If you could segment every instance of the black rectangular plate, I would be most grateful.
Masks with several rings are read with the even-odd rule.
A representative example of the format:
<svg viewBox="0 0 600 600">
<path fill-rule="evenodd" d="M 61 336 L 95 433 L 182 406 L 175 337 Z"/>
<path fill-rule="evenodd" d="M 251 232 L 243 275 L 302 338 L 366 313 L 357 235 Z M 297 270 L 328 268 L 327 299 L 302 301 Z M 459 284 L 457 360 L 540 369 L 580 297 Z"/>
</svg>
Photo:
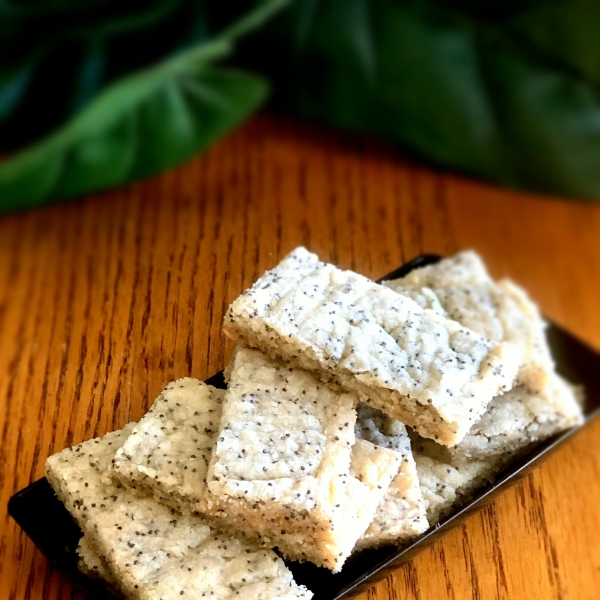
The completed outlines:
<svg viewBox="0 0 600 600">
<path fill-rule="evenodd" d="M 531 453 L 514 464 L 497 477 L 495 483 L 481 488 L 473 498 L 453 514 L 402 548 L 388 547 L 360 552 L 349 558 L 340 573 L 335 574 L 311 564 L 287 563 L 298 583 L 304 584 L 313 591 L 315 600 L 336 600 L 353 596 L 363 592 L 398 567 L 407 562 L 473 513 L 490 503 L 503 490 L 514 484 L 548 457 L 551 453 L 578 431 L 580 427 L 560 434 L 536 447 Z M 82 591 L 90 598 L 97 600 L 117 600 L 102 584 L 88 578 L 78 570 L 76 548 L 82 532 L 56 497 L 46 479 L 42 478 L 14 495 L 9 502 L 9 513 L 49 560 Z M 600 413 L 600 355 L 556 325 L 550 324 L 548 331 L 549 342 L 560 373 L 572 382 L 583 384 L 586 389 L 585 426 Z M 384 277 L 380 281 L 401 277 L 416 268 L 437 262 L 441 258 L 433 255 L 423 255 Z M 225 385 L 221 372 L 206 382 L 224 389 Z"/>
</svg>

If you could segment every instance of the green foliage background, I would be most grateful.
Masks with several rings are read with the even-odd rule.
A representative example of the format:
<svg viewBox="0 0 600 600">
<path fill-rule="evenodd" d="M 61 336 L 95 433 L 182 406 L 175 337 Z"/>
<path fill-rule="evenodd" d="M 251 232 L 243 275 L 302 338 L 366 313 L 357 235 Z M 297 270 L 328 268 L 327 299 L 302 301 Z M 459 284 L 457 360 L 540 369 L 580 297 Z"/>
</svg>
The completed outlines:
<svg viewBox="0 0 600 600">
<path fill-rule="evenodd" d="M 489 0 L 486 4 L 472 0 L 280 0 L 214 2 L 195 0 L 163 0 L 118 2 L 111 0 L 0 1 L 0 150 L 24 149 L 0 165 L 0 211 L 20 208 L 133 181 L 185 161 L 239 124 L 264 101 L 270 84 L 272 109 L 318 120 L 343 128 L 376 134 L 436 163 L 506 185 L 589 199 L 600 198 L 600 4 L 591 0 Z"/>
</svg>

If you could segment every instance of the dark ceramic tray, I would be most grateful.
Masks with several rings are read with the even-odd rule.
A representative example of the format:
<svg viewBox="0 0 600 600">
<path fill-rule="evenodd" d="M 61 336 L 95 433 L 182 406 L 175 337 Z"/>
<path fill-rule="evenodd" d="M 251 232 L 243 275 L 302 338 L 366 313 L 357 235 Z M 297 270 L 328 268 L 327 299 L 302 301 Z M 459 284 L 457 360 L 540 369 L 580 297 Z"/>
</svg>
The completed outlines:
<svg viewBox="0 0 600 600">
<path fill-rule="evenodd" d="M 560 434 L 536 447 L 531 453 L 514 464 L 497 477 L 496 482 L 480 489 L 475 497 L 450 516 L 403 548 L 389 547 L 361 552 L 350 558 L 338 575 L 310 564 L 288 563 L 297 582 L 305 585 L 315 593 L 314 600 L 335 600 L 356 595 L 366 590 L 393 570 L 407 562 L 473 513 L 490 503 L 503 490 L 516 483 L 548 457 L 551 453 L 578 431 L 580 427 Z M 46 479 L 42 478 L 14 495 L 9 501 L 9 513 L 50 561 L 83 592 L 90 598 L 98 600 L 117 600 L 100 582 L 91 580 L 78 570 L 76 548 L 82 533 L 55 495 Z M 551 324 L 548 331 L 549 342 L 560 373 L 572 382 L 583 384 L 586 389 L 585 425 L 600 413 L 600 355 L 556 325 Z M 437 262 L 439 257 L 425 254 L 386 276 L 381 281 L 401 277 L 413 269 Z M 223 376 L 220 372 L 206 382 L 224 388 Z"/>
</svg>

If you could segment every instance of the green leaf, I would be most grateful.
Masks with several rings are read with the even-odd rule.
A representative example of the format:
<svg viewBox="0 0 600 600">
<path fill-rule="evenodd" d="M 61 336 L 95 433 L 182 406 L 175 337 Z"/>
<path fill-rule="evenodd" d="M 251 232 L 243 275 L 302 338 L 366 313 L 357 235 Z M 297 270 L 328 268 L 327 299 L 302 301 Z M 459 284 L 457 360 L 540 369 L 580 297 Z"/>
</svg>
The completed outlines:
<svg viewBox="0 0 600 600">
<path fill-rule="evenodd" d="M 92 0 L 84 2 L 76 0 L 40 0 L 32 2 L 0 0 L 0 150 L 18 148 L 47 134 L 76 114 L 101 90 L 124 76 L 151 65 L 211 37 L 208 21 L 209 0 Z"/>
<path fill-rule="evenodd" d="M 518 44 L 564 70 L 580 75 L 591 82 L 600 83 L 600 4 L 595 0 L 492 0 L 483 3 L 478 0 L 435 0 L 437 4 L 457 16 L 461 15 L 472 22 L 492 28 L 506 36 L 513 38 Z"/>
<path fill-rule="evenodd" d="M 22 67 L 0 73 L 0 119 L 8 115 L 14 110 L 22 96 L 31 76 L 31 69 Z"/>
<path fill-rule="evenodd" d="M 600 198 L 600 21 L 592 18 L 584 24 L 586 0 L 577 0 L 575 13 L 567 17 L 572 2 L 539 0 L 477 2 L 470 0 L 299 0 L 290 9 L 271 22 L 266 28 L 241 44 L 238 63 L 263 73 L 273 82 L 275 108 L 353 130 L 368 132 L 384 137 L 438 164 L 463 171 L 503 184 L 586 198 Z M 599 14 L 596 7 L 589 15 Z"/>
<path fill-rule="evenodd" d="M 111 86 L 63 128 L 50 137 L 0 165 L 0 211 L 29 207 L 53 199 L 70 197 L 121 184 L 153 174 L 182 163 L 210 145 L 244 120 L 265 98 L 268 86 L 262 78 L 244 72 L 212 66 L 214 62 L 230 53 L 235 38 L 258 26 L 284 4 L 284 0 L 270 0 L 261 4 L 250 14 L 210 42 L 202 44 L 153 67 L 130 76 Z"/>
</svg>

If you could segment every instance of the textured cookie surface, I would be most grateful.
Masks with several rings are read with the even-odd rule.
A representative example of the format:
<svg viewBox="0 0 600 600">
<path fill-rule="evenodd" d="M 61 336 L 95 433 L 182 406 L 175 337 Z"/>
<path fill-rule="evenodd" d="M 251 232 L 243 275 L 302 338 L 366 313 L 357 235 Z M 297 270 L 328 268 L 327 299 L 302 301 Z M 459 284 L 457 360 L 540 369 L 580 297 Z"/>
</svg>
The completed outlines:
<svg viewBox="0 0 600 600">
<path fill-rule="evenodd" d="M 311 561 L 335 571 L 339 569 L 374 516 L 376 508 L 400 465 L 400 457 L 396 452 L 362 441 L 355 443 L 356 394 L 331 390 L 309 373 L 274 361 L 258 350 L 238 346 L 227 371 L 229 383 L 225 397 L 220 431 L 208 475 L 208 512 L 249 535 L 258 534 L 292 559 Z"/>
<path fill-rule="evenodd" d="M 469 499 L 476 490 L 493 479 L 507 461 L 501 456 L 478 459 L 453 460 L 449 454 L 448 449 L 430 440 L 422 439 L 413 439 L 413 450 L 421 492 L 426 506 L 426 512 L 430 527 L 437 524 L 440 519 L 448 515 L 452 509 L 458 507 Z"/>
<path fill-rule="evenodd" d="M 133 424 L 122 430 L 108 434 L 102 438 L 88 441 L 50 457 L 46 464 L 46 476 L 57 494 L 89 539 L 94 542 L 100 561 L 104 561 L 117 582 L 121 591 L 130 597 L 146 600 L 170 600 L 175 598 L 204 596 L 227 599 L 250 594 L 258 598 L 292 598 L 311 597 L 311 593 L 295 584 L 291 575 L 283 563 L 273 552 L 259 549 L 243 541 L 215 532 L 201 516 L 179 515 L 176 511 L 158 503 L 154 498 L 134 496 L 127 488 L 111 479 L 111 465 L 117 447 L 121 445 L 132 431 Z"/>
<path fill-rule="evenodd" d="M 355 273 L 320 262 L 314 255 L 300 247 L 286 257 L 276 268 L 268 272 L 230 306 L 224 322 L 224 331 L 232 337 L 242 337 L 252 346 L 258 347 L 275 358 L 312 371 L 324 381 L 337 383 L 346 389 L 366 395 L 367 401 L 389 415 L 416 428 L 420 434 L 448 445 L 456 444 L 467 432 L 494 396 L 510 388 L 521 359 L 511 344 L 492 342 L 431 310 L 424 310 L 410 299 Z"/>
<path fill-rule="evenodd" d="M 579 391 L 552 372 L 548 383 L 543 391 L 533 391 L 522 385 L 501 396 L 494 398 L 481 418 L 458 445 L 450 448 L 441 446 L 432 441 L 413 435 L 412 444 L 422 493 L 427 506 L 427 514 L 430 524 L 434 524 L 454 507 L 463 503 L 480 487 L 493 480 L 497 473 L 536 444 L 564 430 L 577 425 L 584 421 L 578 395 Z"/>
<path fill-rule="evenodd" d="M 562 431 L 583 423 L 582 410 L 573 387 L 553 372 L 548 383 L 542 391 L 535 391 L 522 384 L 505 394 L 493 399 L 483 416 L 471 429 L 465 438 L 456 446 L 448 450 L 454 460 L 474 458 L 483 458 L 496 455 L 513 456 L 526 449 L 532 444 L 542 441 Z"/>
<path fill-rule="evenodd" d="M 79 557 L 79 561 L 78 566 L 80 570 L 89 577 L 102 579 L 111 586 L 117 588 L 117 583 L 105 560 L 101 558 L 100 553 L 90 535 L 84 535 L 80 540 L 77 549 L 77 553 Z"/>
<path fill-rule="evenodd" d="M 455 320 L 492 340 L 508 341 L 520 347 L 523 353 L 523 363 L 519 369 L 517 382 L 513 389 L 493 399 L 483 414 L 460 443 L 446 451 L 430 452 L 436 445 L 424 444 L 430 448 L 429 455 L 416 457 L 421 479 L 428 484 L 424 493 L 431 507 L 439 507 L 438 513 L 446 510 L 448 504 L 467 495 L 488 476 L 531 446 L 563 430 L 582 423 L 582 413 L 575 389 L 556 374 L 545 335 L 545 324 L 536 307 L 523 290 L 509 281 L 493 282 L 479 257 L 473 252 L 462 252 L 455 256 L 426 267 L 414 270 L 403 278 L 384 283 L 388 287 L 413 299 L 423 307 L 432 309 Z"/>
<path fill-rule="evenodd" d="M 121 448 L 117 450 L 114 463 L 115 475 L 128 487 L 145 489 L 163 502 L 183 512 L 194 512 L 204 496 L 206 488 L 206 474 L 221 415 L 223 391 L 192 378 L 184 378 L 168 384 L 158 397 L 149 411 L 135 426 Z"/>
<path fill-rule="evenodd" d="M 493 479 L 498 470 L 493 461 L 467 461 L 456 466 L 415 452 L 415 458 L 422 494 L 427 507 L 426 512 L 430 525 L 434 525 L 450 513 L 452 508 L 459 506 L 469 499 L 477 489 Z"/>
<path fill-rule="evenodd" d="M 425 288 L 434 290 L 452 287 L 457 285 L 466 286 L 475 286 L 488 283 L 492 281 L 481 258 L 474 251 L 463 251 L 454 256 L 424 267 L 414 269 L 402 278 L 384 282 L 384 285 L 398 285 L 405 289 L 417 292 Z"/>
<path fill-rule="evenodd" d="M 387 544 L 399 544 L 416 536 L 428 529 L 428 522 L 425 513 L 425 505 L 419 485 L 416 468 L 406 427 L 401 423 L 386 416 L 378 410 L 361 403 L 358 407 L 357 423 L 355 429 L 357 438 L 364 439 L 378 446 L 389 448 L 399 453 L 401 457 L 400 468 L 379 505 L 372 522 L 357 544 L 357 549 L 381 546 Z"/>
<path fill-rule="evenodd" d="M 443 316 L 453 319 L 490 340 L 511 343 L 518 347 L 523 356 L 519 374 L 520 381 L 535 390 L 543 389 L 554 367 L 545 337 L 546 326 L 536 306 L 522 289 L 506 279 L 497 283 L 489 276 L 479 256 L 473 252 L 462 252 L 453 257 L 445 259 L 436 264 L 413 270 L 403 278 L 384 282 L 384 285 L 415 300 L 421 307 L 434 310 Z"/>
</svg>

